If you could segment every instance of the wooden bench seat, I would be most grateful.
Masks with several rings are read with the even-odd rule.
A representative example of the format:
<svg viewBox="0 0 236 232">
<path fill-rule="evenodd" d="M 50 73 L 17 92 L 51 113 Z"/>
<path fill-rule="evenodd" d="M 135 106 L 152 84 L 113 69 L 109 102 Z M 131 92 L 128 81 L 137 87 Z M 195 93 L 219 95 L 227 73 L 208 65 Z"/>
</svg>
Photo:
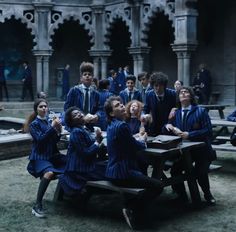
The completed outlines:
<svg viewBox="0 0 236 232">
<path fill-rule="evenodd" d="M 91 187 L 97 188 L 110 190 L 115 192 L 124 193 L 128 193 L 136 195 L 138 195 L 144 192 L 146 190 L 142 188 L 133 188 L 119 187 L 113 184 L 109 181 L 102 180 L 100 181 L 88 181 L 86 185 L 86 186 Z"/>
<path fill-rule="evenodd" d="M 225 143 L 227 144 L 212 145 L 212 148 L 216 151 L 225 151 L 232 152 L 236 152 L 236 147 L 231 145 L 230 143 Z"/>
<path fill-rule="evenodd" d="M 143 193 L 146 190 L 143 188 L 133 188 L 119 187 L 113 184 L 109 181 L 103 180 L 99 181 L 89 181 L 86 183 L 86 187 L 92 188 L 94 190 L 99 189 L 103 190 L 107 190 L 120 193 L 127 193 L 135 195 L 139 195 Z M 55 191 L 53 200 L 55 201 L 59 201 L 63 200 L 64 195 L 64 191 L 63 190 L 58 183 Z M 94 192 L 96 192 L 95 190 Z"/>
<path fill-rule="evenodd" d="M 218 136 L 217 135 L 216 140 L 220 140 L 225 141 L 225 142 L 230 141 L 230 136 Z"/>
</svg>

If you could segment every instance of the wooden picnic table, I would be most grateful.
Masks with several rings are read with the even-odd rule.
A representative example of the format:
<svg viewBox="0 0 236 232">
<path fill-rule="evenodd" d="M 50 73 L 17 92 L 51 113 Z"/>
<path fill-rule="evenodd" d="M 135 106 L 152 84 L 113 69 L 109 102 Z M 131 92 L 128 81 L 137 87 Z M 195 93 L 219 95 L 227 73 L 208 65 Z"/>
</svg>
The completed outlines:
<svg viewBox="0 0 236 232">
<path fill-rule="evenodd" d="M 197 182 L 194 173 L 194 169 L 192 161 L 191 152 L 192 149 L 195 149 L 205 145 L 205 143 L 203 142 L 195 142 L 183 141 L 178 147 L 169 149 L 146 148 L 142 153 L 143 154 L 148 156 L 152 160 L 153 170 L 152 177 L 160 179 L 162 179 L 165 166 L 165 163 L 167 160 L 174 159 L 182 155 L 183 159 L 183 163 L 184 167 L 185 175 L 188 185 L 190 191 L 191 199 L 193 204 L 196 205 L 201 202 L 201 200 Z M 176 183 L 176 178 L 168 178 L 163 180 L 166 182 L 166 186 L 169 185 Z M 182 182 L 185 179 L 181 178 L 180 178 Z"/>
<path fill-rule="evenodd" d="M 236 127 L 236 122 L 229 121 L 222 119 L 217 119 L 219 120 L 213 119 L 212 118 L 211 123 L 213 127 L 218 127 L 216 126 L 220 127 L 220 129 L 216 131 L 213 137 L 213 141 L 217 136 L 222 135 L 230 133 L 229 132 L 228 128 L 231 127 Z"/>
<path fill-rule="evenodd" d="M 204 108 L 209 112 L 211 110 L 217 110 L 219 113 L 220 119 L 224 119 L 225 118 L 224 111 L 225 107 L 227 107 L 230 105 L 199 105 L 199 106 Z"/>
</svg>

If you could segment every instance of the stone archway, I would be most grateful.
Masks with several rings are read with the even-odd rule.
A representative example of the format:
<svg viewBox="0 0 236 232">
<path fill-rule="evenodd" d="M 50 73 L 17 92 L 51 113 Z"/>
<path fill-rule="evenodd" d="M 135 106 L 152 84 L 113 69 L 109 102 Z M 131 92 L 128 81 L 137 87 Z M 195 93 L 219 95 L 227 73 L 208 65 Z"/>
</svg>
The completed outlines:
<svg viewBox="0 0 236 232">
<path fill-rule="evenodd" d="M 5 63 L 5 76 L 7 80 L 7 83 L 10 100 L 17 100 L 21 97 L 22 83 L 21 81 L 22 77 L 22 67 L 21 65 L 23 60 L 27 60 L 32 68 L 33 74 L 33 85 L 35 85 L 36 76 L 35 75 L 35 60 L 32 54 L 33 45 L 34 37 L 33 37 L 30 29 L 28 29 L 26 24 L 22 23 L 20 19 L 16 19 L 13 17 L 5 20 L 5 22 L 0 24 L 0 29 L 1 33 L 0 40 L 0 60 L 3 60 Z"/>
<path fill-rule="evenodd" d="M 150 55 L 150 71 L 162 71 L 166 73 L 169 77 L 169 86 L 173 87 L 173 84 L 177 77 L 177 63 L 176 56 L 171 47 L 171 45 L 174 41 L 174 29 L 172 26 L 172 21 L 169 20 L 168 17 L 162 13 L 157 13 L 155 17 L 154 16 L 150 24 L 148 34 L 147 32 L 148 37 L 147 41 L 150 48 L 151 46 Z"/>
<path fill-rule="evenodd" d="M 61 24 L 59 26 L 54 32 L 54 34 L 51 38 L 51 46 L 53 50 L 53 54 L 50 58 L 50 81 L 49 85 L 52 86 L 50 95 L 53 96 L 60 97 L 60 85 L 60 77 L 58 81 L 58 71 L 62 70 L 67 63 L 70 64 L 70 86 L 73 86 L 78 83 L 80 74 L 79 73 L 79 66 L 82 61 L 92 61 L 89 55 L 89 51 L 92 45 L 90 41 L 91 41 L 91 37 L 89 37 L 88 31 L 84 29 L 84 27 L 80 25 L 78 21 L 75 21 L 72 19 L 66 20 Z"/>
<path fill-rule="evenodd" d="M 125 22 L 120 18 L 116 18 L 110 26 L 108 36 L 107 34 L 108 41 L 107 43 L 112 51 L 112 55 L 109 59 L 108 65 L 109 69 L 116 69 L 116 70 L 120 67 L 125 67 L 123 66 L 128 65 L 132 68 L 133 63 L 132 60 L 132 56 L 129 54 L 128 47 L 130 47 L 131 43 L 130 33 L 128 27 L 127 27 Z"/>
</svg>

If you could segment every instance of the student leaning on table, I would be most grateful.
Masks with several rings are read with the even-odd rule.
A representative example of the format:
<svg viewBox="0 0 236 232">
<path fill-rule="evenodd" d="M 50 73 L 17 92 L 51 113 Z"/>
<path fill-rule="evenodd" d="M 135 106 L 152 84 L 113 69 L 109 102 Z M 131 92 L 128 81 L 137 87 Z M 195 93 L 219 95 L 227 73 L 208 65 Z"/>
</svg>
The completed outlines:
<svg viewBox="0 0 236 232">
<path fill-rule="evenodd" d="M 198 182 L 204 194 L 204 197 L 208 204 L 213 205 L 217 202 L 212 195 L 210 189 L 209 179 L 208 175 L 208 171 L 210 164 L 212 160 L 216 159 L 216 155 L 211 146 L 212 128 L 210 119 L 208 114 L 205 109 L 200 107 L 196 105 L 195 96 L 193 90 L 189 87 L 181 87 L 177 95 L 177 103 L 178 109 L 176 110 L 174 118 L 171 119 L 171 123 L 164 125 L 163 132 L 174 134 L 191 141 L 205 142 L 205 146 L 196 150 L 192 151 L 191 150 L 193 161 L 195 161 L 195 170 L 197 177 Z M 174 191 L 179 195 L 179 199 L 183 201 L 187 201 L 188 200 L 184 185 L 185 184 L 177 184 L 173 186 Z M 175 163 L 171 171 L 172 176 L 178 175 L 183 171 L 181 160 Z"/>
<path fill-rule="evenodd" d="M 125 208 L 123 208 L 123 214 L 128 225 L 133 228 L 137 226 L 137 218 L 143 210 L 144 206 L 148 204 L 152 199 L 160 194 L 163 188 L 161 181 L 147 176 L 143 174 L 138 167 L 137 160 L 138 162 L 137 153 L 145 148 L 146 133 L 140 135 L 138 141 L 134 138 L 128 125 L 125 121 L 126 115 L 125 107 L 122 103 L 120 97 L 109 97 L 105 103 L 104 107 L 108 118 L 107 139 L 108 162 L 106 170 L 106 176 L 113 184 L 124 187 L 146 188 L 146 193 L 141 197 L 135 197 L 124 194 L 124 200 Z"/>
</svg>

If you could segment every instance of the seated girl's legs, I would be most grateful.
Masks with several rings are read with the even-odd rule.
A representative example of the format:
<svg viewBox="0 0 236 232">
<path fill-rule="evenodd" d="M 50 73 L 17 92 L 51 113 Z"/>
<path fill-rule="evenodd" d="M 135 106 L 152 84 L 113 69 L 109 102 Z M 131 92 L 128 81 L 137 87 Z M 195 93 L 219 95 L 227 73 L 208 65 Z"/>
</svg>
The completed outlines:
<svg viewBox="0 0 236 232">
<path fill-rule="evenodd" d="M 39 217 L 41 217 L 37 215 L 45 216 L 42 210 L 42 200 L 45 193 L 50 182 L 55 176 L 56 175 L 52 172 L 46 172 L 41 179 L 39 185 L 37 195 L 36 201 L 36 205 L 33 208 L 33 214 L 34 214 Z"/>
</svg>

